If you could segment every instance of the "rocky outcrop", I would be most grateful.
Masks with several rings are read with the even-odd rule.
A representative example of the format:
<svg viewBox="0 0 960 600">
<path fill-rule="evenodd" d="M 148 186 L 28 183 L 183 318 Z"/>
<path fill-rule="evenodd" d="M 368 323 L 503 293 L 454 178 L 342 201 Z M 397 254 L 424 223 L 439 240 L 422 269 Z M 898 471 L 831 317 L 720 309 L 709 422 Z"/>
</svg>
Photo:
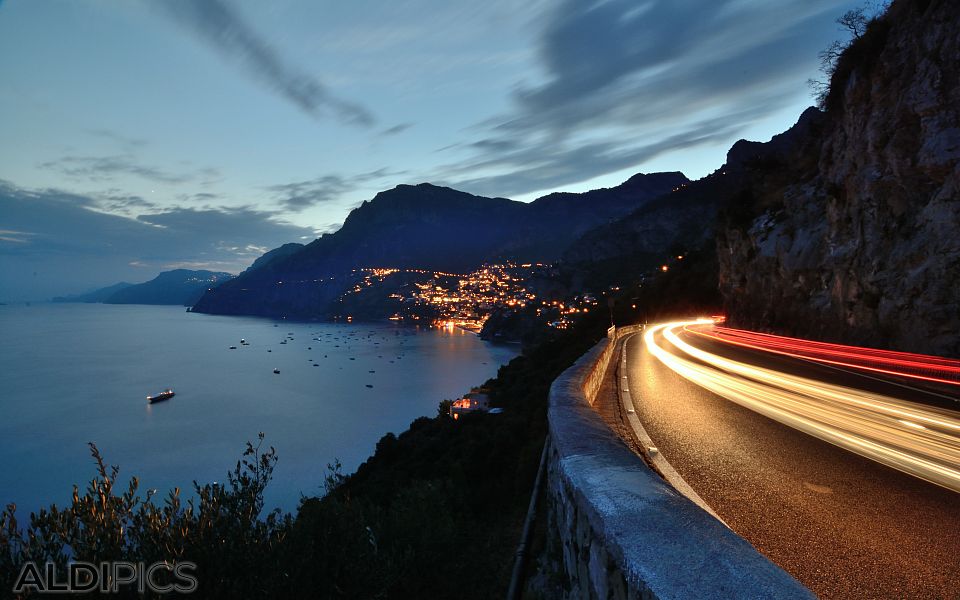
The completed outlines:
<svg viewBox="0 0 960 600">
<path fill-rule="evenodd" d="M 806 133 L 806 138 L 786 152 L 786 160 L 769 171 L 783 174 L 780 184 L 764 187 L 752 186 L 747 209 L 730 210 L 716 235 L 721 288 L 732 324 L 826 339 L 953 356 L 960 355 L 960 74 L 960 12 L 952 0 L 896 1 L 841 58 L 828 109 Z"/>
<path fill-rule="evenodd" d="M 665 194 L 641 206 L 623 218 L 590 230 L 567 249 L 563 256 L 563 269 L 574 286 L 598 289 L 634 281 L 645 272 L 655 272 L 663 264 L 670 263 L 679 255 L 693 253 L 704 259 L 712 260 L 715 229 L 718 213 L 723 212 L 729 217 L 742 220 L 744 214 L 754 214 L 754 199 L 769 189 L 781 187 L 784 179 L 783 165 L 797 163 L 791 159 L 810 137 L 810 131 L 819 125 L 819 111 L 813 109 L 804 113 L 794 127 L 765 143 L 740 140 L 730 150 L 724 164 L 714 172 L 696 181 L 683 183 Z M 711 276 L 710 286 L 716 288 L 716 278 Z"/>
</svg>

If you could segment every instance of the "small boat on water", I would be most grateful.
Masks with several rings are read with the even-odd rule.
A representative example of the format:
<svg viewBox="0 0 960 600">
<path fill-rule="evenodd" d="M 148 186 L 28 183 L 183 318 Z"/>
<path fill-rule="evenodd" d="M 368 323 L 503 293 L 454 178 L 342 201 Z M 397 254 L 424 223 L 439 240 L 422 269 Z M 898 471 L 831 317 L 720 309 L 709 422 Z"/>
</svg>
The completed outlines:
<svg viewBox="0 0 960 600">
<path fill-rule="evenodd" d="M 280 372 L 279 368 L 275 368 L 273 371 L 274 374 L 279 374 Z"/>
<path fill-rule="evenodd" d="M 149 404 L 151 404 L 167 400 L 173 397 L 176 393 L 170 388 L 168 388 L 158 394 L 151 396 L 147 396 L 147 400 Z"/>
</svg>

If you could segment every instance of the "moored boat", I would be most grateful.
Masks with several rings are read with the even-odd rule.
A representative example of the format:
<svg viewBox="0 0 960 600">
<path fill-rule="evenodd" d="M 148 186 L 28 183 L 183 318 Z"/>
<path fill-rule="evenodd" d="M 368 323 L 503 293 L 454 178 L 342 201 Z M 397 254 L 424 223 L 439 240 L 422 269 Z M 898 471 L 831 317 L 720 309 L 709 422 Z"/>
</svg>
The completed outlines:
<svg viewBox="0 0 960 600">
<path fill-rule="evenodd" d="M 173 397 L 176 393 L 170 388 L 168 388 L 163 391 L 155 395 L 151 396 L 147 396 L 147 401 L 151 404 L 162 401 L 167 400 Z"/>
</svg>

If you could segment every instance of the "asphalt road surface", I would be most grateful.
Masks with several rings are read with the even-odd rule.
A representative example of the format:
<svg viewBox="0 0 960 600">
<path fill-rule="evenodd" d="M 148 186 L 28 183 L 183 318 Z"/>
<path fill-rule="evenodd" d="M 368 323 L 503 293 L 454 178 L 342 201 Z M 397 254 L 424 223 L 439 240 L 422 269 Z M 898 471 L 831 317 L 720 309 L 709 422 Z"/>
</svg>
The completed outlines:
<svg viewBox="0 0 960 600">
<path fill-rule="evenodd" d="M 822 598 L 960 598 L 960 493 L 949 489 L 956 471 L 949 465 L 960 453 L 956 392 L 946 386 L 931 386 L 849 370 L 722 343 L 677 328 L 672 342 L 662 330 L 652 333 L 653 348 L 638 334 L 626 339 L 627 376 L 636 412 L 660 453 L 730 527 Z M 828 398 L 815 398 L 817 390 L 793 388 L 809 381 L 819 382 Z M 777 377 L 786 380 L 787 391 L 771 391 Z M 730 373 L 737 365 L 759 368 L 759 372 Z M 719 393 L 714 393 L 678 373 L 675 368 Z M 685 362 L 671 368 L 665 363 L 680 357 Z M 854 451 L 876 455 L 867 459 Z"/>
</svg>

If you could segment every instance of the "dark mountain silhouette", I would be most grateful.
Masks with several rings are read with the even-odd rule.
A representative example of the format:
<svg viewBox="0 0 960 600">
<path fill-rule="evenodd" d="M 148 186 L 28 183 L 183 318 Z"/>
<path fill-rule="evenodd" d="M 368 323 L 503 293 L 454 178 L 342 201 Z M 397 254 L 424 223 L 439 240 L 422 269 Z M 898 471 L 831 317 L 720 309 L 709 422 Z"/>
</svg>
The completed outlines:
<svg viewBox="0 0 960 600">
<path fill-rule="evenodd" d="M 152 280 L 144 283 L 128 286 L 115 292 L 102 301 L 105 303 L 114 304 L 193 305 L 206 290 L 234 277 L 230 273 L 179 269 L 162 273 Z"/>
<path fill-rule="evenodd" d="M 104 302 L 115 293 L 123 289 L 135 285 L 127 282 L 121 282 L 116 284 L 91 291 L 86 293 L 62 296 L 54 297 L 51 301 L 61 303 L 97 303 Z"/>
<path fill-rule="evenodd" d="M 247 268 L 245 272 L 252 271 L 263 267 L 273 261 L 288 256 L 297 252 L 303 248 L 303 244 L 297 243 L 288 243 L 265 253 L 254 261 L 251 266 Z"/>
<path fill-rule="evenodd" d="M 782 165 L 808 144 L 810 131 L 818 126 L 822 113 L 812 107 L 806 111 L 792 128 L 766 142 L 737 141 L 728 152 L 726 162 L 713 173 L 648 202 L 622 218 L 590 230 L 563 253 L 564 272 L 573 275 L 574 287 L 585 286 L 594 288 L 635 279 L 640 273 L 652 270 L 682 254 L 713 244 L 718 213 L 722 211 L 736 213 L 741 205 L 748 206 L 754 194 L 761 190 L 780 187 L 784 179 Z"/>
<path fill-rule="evenodd" d="M 638 174 L 620 186 L 577 194 L 551 194 L 528 204 L 501 198 L 488 198 L 430 184 L 404 185 L 380 193 L 351 212 L 338 232 L 325 235 L 289 255 L 278 257 L 207 293 L 193 308 L 200 312 L 309 317 L 322 317 L 328 305 L 352 283 L 349 273 L 354 269 L 373 267 L 418 268 L 457 273 L 469 271 L 486 262 L 509 260 L 524 262 L 554 262 L 565 249 L 588 230 L 615 219 L 688 181 L 682 173 Z"/>
</svg>

